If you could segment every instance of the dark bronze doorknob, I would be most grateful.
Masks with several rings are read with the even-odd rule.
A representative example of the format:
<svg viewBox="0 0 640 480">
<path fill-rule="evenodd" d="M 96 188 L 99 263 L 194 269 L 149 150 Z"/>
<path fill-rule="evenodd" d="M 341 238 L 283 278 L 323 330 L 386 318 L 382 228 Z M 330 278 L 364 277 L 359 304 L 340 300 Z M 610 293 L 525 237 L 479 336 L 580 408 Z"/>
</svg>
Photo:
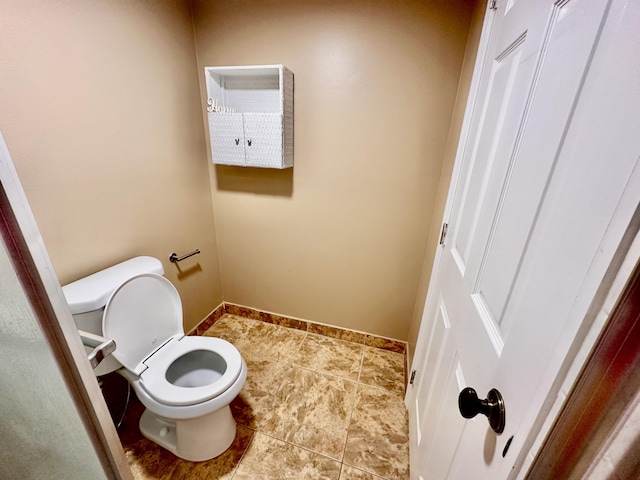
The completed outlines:
<svg viewBox="0 0 640 480">
<path fill-rule="evenodd" d="M 479 412 L 487 416 L 491 427 L 496 433 L 503 433 L 505 425 L 505 410 L 504 403 L 501 393 L 496 389 L 490 390 L 486 399 L 482 400 L 479 399 L 476 392 L 473 388 L 467 387 L 460 392 L 458 400 L 459 410 L 463 417 L 469 419 L 475 417 Z"/>
</svg>

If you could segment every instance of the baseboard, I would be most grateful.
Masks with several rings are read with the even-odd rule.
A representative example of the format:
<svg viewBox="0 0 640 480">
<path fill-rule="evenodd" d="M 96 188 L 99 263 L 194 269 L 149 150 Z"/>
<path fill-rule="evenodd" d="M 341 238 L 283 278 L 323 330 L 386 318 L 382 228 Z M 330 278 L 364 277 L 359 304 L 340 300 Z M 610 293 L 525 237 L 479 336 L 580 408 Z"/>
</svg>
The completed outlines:
<svg viewBox="0 0 640 480">
<path fill-rule="evenodd" d="M 223 302 L 210 313 L 207 317 L 188 333 L 188 335 L 201 335 L 213 325 L 220 318 L 225 314 L 236 315 L 251 319 L 321 335 L 394 352 L 406 355 L 407 343 L 402 341 L 357 331 L 281 315 L 227 302 Z"/>
</svg>

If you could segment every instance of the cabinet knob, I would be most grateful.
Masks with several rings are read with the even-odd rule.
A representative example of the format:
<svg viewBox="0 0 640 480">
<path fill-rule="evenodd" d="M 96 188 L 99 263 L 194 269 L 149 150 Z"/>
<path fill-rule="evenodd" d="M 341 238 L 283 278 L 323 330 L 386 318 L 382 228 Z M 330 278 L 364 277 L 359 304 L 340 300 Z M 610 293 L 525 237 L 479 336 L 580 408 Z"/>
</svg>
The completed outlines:
<svg viewBox="0 0 640 480">
<path fill-rule="evenodd" d="M 252 145 L 252 141 L 250 138 L 248 141 L 247 139 L 248 146 L 251 146 Z"/>
<path fill-rule="evenodd" d="M 238 138 L 235 139 L 235 144 L 238 145 L 239 145 L 240 141 L 240 139 Z"/>
</svg>

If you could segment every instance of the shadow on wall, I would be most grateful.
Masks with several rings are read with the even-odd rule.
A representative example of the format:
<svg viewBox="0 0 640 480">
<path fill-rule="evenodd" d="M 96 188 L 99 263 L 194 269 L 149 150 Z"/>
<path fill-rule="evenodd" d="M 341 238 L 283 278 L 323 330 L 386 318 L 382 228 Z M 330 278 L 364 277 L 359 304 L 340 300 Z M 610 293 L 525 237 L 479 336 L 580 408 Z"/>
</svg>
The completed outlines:
<svg viewBox="0 0 640 480">
<path fill-rule="evenodd" d="M 241 192 L 275 196 L 292 197 L 293 189 L 293 168 L 284 169 L 280 170 L 276 169 L 270 169 L 217 165 L 215 166 L 218 190 L 222 191 Z"/>
<path fill-rule="evenodd" d="M 177 271 L 177 278 L 180 280 L 186 279 L 192 275 L 203 271 L 202 267 L 199 262 L 192 266 L 185 269 L 181 268 L 176 262 L 172 262 L 175 267 Z"/>
</svg>

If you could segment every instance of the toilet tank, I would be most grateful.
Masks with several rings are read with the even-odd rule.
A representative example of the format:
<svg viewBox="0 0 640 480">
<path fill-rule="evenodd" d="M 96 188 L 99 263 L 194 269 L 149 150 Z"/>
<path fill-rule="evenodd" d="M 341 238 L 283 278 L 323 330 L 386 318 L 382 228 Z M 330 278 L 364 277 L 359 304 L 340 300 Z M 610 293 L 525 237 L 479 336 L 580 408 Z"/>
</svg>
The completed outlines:
<svg viewBox="0 0 640 480">
<path fill-rule="evenodd" d="M 102 317 L 106 303 L 116 288 L 133 276 L 146 273 L 164 274 L 163 266 L 159 259 L 147 256 L 140 256 L 125 261 L 80 279 L 62 287 L 65 298 L 69 306 L 74 320 L 78 329 L 92 333 L 102 335 Z M 95 371 L 96 375 L 101 375 L 118 368 L 117 361 L 109 357 L 101 363 Z"/>
</svg>

